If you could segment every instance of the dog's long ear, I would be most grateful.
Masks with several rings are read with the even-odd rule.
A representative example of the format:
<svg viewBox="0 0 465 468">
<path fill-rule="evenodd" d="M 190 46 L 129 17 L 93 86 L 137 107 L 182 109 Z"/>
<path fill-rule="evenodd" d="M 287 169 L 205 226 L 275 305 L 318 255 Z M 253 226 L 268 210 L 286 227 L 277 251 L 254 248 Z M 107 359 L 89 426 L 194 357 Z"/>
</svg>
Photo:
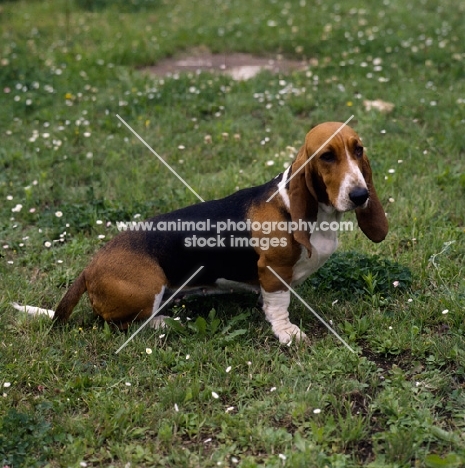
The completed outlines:
<svg viewBox="0 0 465 468">
<path fill-rule="evenodd" d="M 374 242 L 382 242 L 388 233 L 388 223 L 384 209 L 378 197 L 373 183 L 371 166 L 366 156 L 364 154 L 362 161 L 362 173 L 365 179 L 369 193 L 368 203 L 366 208 L 358 208 L 355 210 L 358 224 L 361 229 L 368 238 Z"/>
<path fill-rule="evenodd" d="M 311 178 L 309 174 L 310 168 L 310 164 L 305 164 L 307 161 L 307 154 L 305 144 L 299 151 L 296 160 L 292 166 L 292 178 L 289 183 L 290 213 L 292 221 L 298 223 L 299 227 L 293 234 L 295 239 L 307 249 L 309 258 L 312 254 L 312 247 L 310 243 L 310 234 L 309 230 L 300 229 L 303 223 L 299 223 L 299 220 L 316 222 L 318 210 L 318 204 L 315 192 L 311 184 Z"/>
</svg>

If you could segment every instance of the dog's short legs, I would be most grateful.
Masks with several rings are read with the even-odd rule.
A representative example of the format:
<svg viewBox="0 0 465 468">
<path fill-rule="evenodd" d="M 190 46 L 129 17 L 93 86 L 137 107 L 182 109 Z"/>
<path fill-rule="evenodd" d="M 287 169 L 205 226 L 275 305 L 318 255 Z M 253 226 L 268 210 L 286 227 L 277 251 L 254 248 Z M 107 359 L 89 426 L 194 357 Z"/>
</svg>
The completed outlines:
<svg viewBox="0 0 465 468">
<path fill-rule="evenodd" d="M 290 302 L 290 291 L 286 291 L 266 292 L 262 287 L 263 308 L 266 318 L 270 322 L 273 331 L 281 343 L 285 344 L 294 339 L 298 341 L 303 340 L 308 340 L 307 336 L 301 331 L 299 327 L 290 322 L 288 309 Z"/>
</svg>

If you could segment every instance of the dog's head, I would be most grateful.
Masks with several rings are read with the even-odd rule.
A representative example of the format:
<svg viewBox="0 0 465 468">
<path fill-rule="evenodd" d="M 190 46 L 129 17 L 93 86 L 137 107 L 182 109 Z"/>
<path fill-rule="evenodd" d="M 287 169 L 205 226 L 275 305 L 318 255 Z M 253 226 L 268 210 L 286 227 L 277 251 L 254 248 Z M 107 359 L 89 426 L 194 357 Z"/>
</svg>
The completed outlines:
<svg viewBox="0 0 465 468">
<path fill-rule="evenodd" d="M 303 220 L 316 221 L 319 208 L 330 212 L 334 210 L 340 212 L 355 210 L 359 226 L 368 238 L 374 242 L 380 242 L 387 236 L 388 225 L 384 210 L 379 200 L 373 183 L 371 167 L 360 138 L 354 130 L 340 122 L 327 122 L 314 127 L 306 136 L 305 143 L 300 150 L 292 166 L 292 178 L 289 183 L 290 212 L 293 221 Z M 295 238 L 311 252 L 308 232 L 295 232 Z"/>
</svg>

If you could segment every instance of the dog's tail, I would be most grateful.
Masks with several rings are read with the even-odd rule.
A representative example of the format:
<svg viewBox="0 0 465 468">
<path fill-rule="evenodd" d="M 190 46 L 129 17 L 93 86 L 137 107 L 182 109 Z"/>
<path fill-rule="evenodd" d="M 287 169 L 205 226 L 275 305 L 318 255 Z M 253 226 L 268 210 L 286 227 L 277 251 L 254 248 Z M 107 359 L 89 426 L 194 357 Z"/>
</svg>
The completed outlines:
<svg viewBox="0 0 465 468">
<path fill-rule="evenodd" d="M 65 294 L 58 305 L 54 314 L 53 319 L 55 323 L 63 323 L 67 321 L 71 314 L 73 310 L 79 301 L 81 297 L 87 289 L 85 278 L 85 269 L 78 277 L 71 286 Z"/>
<path fill-rule="evenodd" d="M 20 311 L 25 312 L 31 315 L 37 316 L 38 315 L 46 315 L 50 317 L 51 318 L 54 316 L 55 312 L 54 310 L 45 309 L 33 306 L 27 305 L 21 305 L 16 302 L 11 303 L 11 305 L 16 309 Z"/>
<path fill-rule="evenodd" d="M 15 302 L 11 305 L 16 309 L 34 316 L 42 315 L 46 315 L 54 320 L 55 322 L 62 323 L 67 321 L 73 310 L 79 301 L 81 297 L 87 289 L 84 272 L 84 270 L 67 291 L 58 305 L 56 311 L 37 307 L 28 305 L 21 305 Z"/>
</svg>

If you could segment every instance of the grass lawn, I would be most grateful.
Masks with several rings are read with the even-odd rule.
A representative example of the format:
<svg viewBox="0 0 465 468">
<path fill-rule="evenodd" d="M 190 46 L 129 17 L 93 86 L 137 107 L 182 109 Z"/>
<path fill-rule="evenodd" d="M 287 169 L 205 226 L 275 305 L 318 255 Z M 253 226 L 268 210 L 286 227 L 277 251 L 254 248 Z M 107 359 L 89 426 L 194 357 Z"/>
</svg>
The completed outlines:
<svg viewBox="0 0 465 468">
<path fill-rule="evenodd" d="M 32 0 L 0 2 L 0 466 L 209 467 L 459 467 L 465 464 L 465 44 L 465 2 L 429 0 L 367 2 L 327 0 L 131 0 Z M 140 219 L 198 202 L 197 198 L 120 122 L 119 114 L 205 199 L 221 198 L 240 188 L 261 184 L 285 169 L 311 127 L 323 121 L 353 119 L 350 125 L 361 135 L 372 163 L 376 186 L 390 222 L 390 232 L 383 244 L 371 244 L 359 230 L 341 233 L 339 252 L 297 291 L 357 352 L 351 353 L 296 299 L 291 300 L 291 318 L 311 337 L 311 346 L 279 346 L 253 296 L 182 301 L 171 308 L 176 320 L 164 332 L 145 329 L 118 354 L 114 353 L 129 337 L 94 318 L 85 297 L 65 328 L 51 330 L 48 318 L 30 319 L 10 306 L 12 300 L 53 309 L 68 286 L 100 247 L 117 232 L 115 221 Z M 242 52 L 308 60 L 308 69 L 277 75 L 265 72 L 240 83 L 220 74 L 196 73 L 156 78 L 142 69 L 178 53 L 200 48 L 217 53 Z M 366 109 L 364 101 L 380 99 L 395 105 L 389 113 Z"/>
</svg>

